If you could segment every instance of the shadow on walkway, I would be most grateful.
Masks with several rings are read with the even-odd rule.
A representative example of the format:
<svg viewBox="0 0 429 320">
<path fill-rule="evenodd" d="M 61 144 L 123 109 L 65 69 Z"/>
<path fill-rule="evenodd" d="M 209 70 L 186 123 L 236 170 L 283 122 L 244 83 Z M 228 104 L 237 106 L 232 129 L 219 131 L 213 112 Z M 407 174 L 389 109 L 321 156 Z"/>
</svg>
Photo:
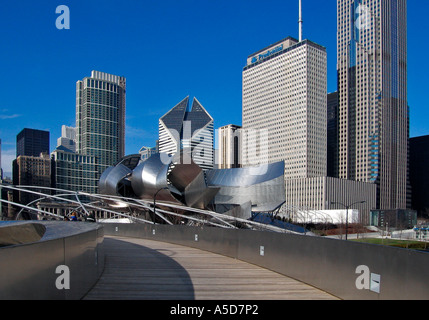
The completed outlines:
<svg viewBox="0 0 429 320">
<path fill-rule="evenodd" d="M 155 250 L 135 243 L 105 237 L 104 241 L 105 261 L 105 268 L 103 273 L 96 285 L 93 288 L 84 298 L 86 300 L 153 300 L 195 300 L 194 288 L 190 277 L 187 271 L 179 264 L 169 257 L 175 254 L 167 249 Z"/>
</svg>

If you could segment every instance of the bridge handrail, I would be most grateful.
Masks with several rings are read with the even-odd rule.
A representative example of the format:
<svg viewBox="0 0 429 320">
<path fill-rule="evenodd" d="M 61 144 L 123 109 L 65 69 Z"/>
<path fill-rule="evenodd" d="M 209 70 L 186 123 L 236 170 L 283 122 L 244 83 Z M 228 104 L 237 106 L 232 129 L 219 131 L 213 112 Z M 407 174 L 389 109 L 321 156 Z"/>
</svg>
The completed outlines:
<svg viewBox="0 0 429 320">
<path fill-rule="evenodd" d="M 100 277 L 104 266 L 104 256 L 103 245 L 104 231 L 102 225 L 95 223 L 64 221 L 36 221 L 20 222 L 0 223 L 0 234 L 8 236 L 7 228 L 26 228 L 26 232 L 15 234 L 15 236 L 23 235 L 21 239 L 5 241 L 4 246 L 0 247 L 0 300 L 73 300 L 80 299 L 87 293 Z"/>
</svg>

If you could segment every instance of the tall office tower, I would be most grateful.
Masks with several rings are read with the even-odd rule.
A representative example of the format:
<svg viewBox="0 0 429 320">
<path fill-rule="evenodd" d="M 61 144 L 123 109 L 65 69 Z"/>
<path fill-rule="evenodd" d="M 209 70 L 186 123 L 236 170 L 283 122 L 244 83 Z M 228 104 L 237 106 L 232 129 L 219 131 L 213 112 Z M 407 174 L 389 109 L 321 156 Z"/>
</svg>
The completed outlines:
<svg viewBox="0 0 429 320">
<path fill-rule="evenodd" d="M 17 135 L 16 144 L 16 155 L 17 157 L 21 155 L 28 156 L 39 157 L 41 153 L 49 153 L 50 147 L 50 133 L 47 131 L 25 128 Z"/>
<path fill-rule="evenodd" d="M 338 0 L 337 5 L 338 24 L 337 28 L 337 53 L 339 112 L 339 178 L 376 183 L 378 187 L 378 208 L 385 209 L 406 208 L 407 196 L 407 149 L 408 127 L 407 91 L 407 0 Z"/>
<path fill-rule="evenodd" d="M 62 133 L 61 137 L 57 139 L 57 147 L 62 146 L 71 151 L 72 152 L 76 152 L 76 128 L 63 125 L 62 128 Z"/>
<path fill-rule="evenodd" d="M 16 146 L 16 152 L 17 156 L 12 165 L 13 184 L 16 185 L 31 186 L 48 187 L 52 187 L 51 174 L 51 161 L 49 157 L 50 133 L 47 131 L 25 128 L 17 135 Z M 23 192 L 14 192 L 14 198 L 22 204 L 26 204 L 40 196 L 33 195 Z M 48 189 L 40 189 L 36 191 L 49 194 Z"/>
<path fill-rule="evenodd" d="M 330 177 L 338 177 L 338 92 L 332 92 L 327 95 L 327 175 Z"/>
<path fill-rule="evenodd" d="M 241 167 L 241 126 L 231 124 L 226 126 L 221 127 L 218 132 L 218 143 L 217 160 L 217 164 L 219 169 L 224 169 L 237 168 Z"/>
<path fill-rule="evenodd" d="M 214 140 L 214 134 L 213 119 L 196 98 L 193 99 L 192 107 L 189 112 L 189 95 L 163 116 L 159 120 L 159 152 L 173 155 L 180 151 L 184 151 L 192 157 L 193 161 L 203 169 L 212 169 L 214 164 L 213 146 Z"/>
<path fill-rule="evenodd" d="M 42 153 L 37 156 L 33 156 L 19 155 L 13 162 L 13 184 L 16 185 L 27 186 L 52 187 L 51 166 L 51 160 L 48 153 Z M 40 195 L 32 194 L 21 191 L 17 193 L 17 198 L 21 204 L 27 204 L 32 201 L 41 197 Z M 36 191 L 47 194 L 50 194 L 50 189 L 36 189 Z"/>
<path fill-rule="evenodd" d="M 243 165 L 256 164 L 260 153 L 267 152 L 267 156 L 262 158 L 269 162 L 285 161 L 285 179 L 326 176 L 327 135 L 327 56 L 325 48 L 308 40 L 299 41 L 293 38 L 289 37 L 249 56 L 243 71 L 243 160 Z M 268 130 L 268 134 L 262 134 L 252 141 L 250 136 L 256 136 L 264 130 Z"/>
<path fill-rule="evenodd" d="M 97 157 L 99 166 L 100 174 L 109 167 L 116 164 L 124 157 L 125 149 L 125 120 L 126 98 L 126 78 L 97 71 L 92 71 L 91 76 L 78 81 L 76 85 L 76 123 L 77 153 L 89 156 Z"/>
</svg>

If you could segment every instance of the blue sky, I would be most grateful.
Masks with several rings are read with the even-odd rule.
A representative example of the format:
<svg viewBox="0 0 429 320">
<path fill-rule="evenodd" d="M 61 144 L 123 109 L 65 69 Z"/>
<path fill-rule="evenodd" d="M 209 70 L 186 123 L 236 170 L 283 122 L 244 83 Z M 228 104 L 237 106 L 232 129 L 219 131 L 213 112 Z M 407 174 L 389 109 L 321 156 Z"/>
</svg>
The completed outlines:
<svg viewBox="0 0 429 320">
<path fill-rule="evenodd" d="M 230 123 L 241 124 L 241 79 L 247 56 L 288 36 L 298 37 L 298 0 L 112 0 L 74 0 L 12 1 L 0 0 L 0 94 L 0 138 L 2 142 L 2 168 L 8 173 L 15 154 L 16 135 L 25 127 L 50 131 L 52 152 L 61 133 L 62 124 L 75 126 L 75 81 L 90 75 L 92 69 L 127 77 L 127 107 L 126 154 L 136 153 L 143 146 L 154 146 L 158 135 L 158 119 L 186 96 L 196 97 L 214 118 L 216 128 Z M 428 43 L 425 38 L 428 27 L 426 17 L 429 7 L 428 0 L 413 0 L 408 2 L 408 53 L 409 103 L 411 107 L 411 137 L 429 134 L 429 100 L 427 96 L 429 67 L 427 61 Z M 303 0 L 304 37 L 325 46 L 328 54 L 328 92 L 336 91 L 336 0 Z M 58 5 L 67 5 L 70 10 L 70 30 L 58 30 L 54 24 L 58 16 L 54 11 Z"/>
</svg>

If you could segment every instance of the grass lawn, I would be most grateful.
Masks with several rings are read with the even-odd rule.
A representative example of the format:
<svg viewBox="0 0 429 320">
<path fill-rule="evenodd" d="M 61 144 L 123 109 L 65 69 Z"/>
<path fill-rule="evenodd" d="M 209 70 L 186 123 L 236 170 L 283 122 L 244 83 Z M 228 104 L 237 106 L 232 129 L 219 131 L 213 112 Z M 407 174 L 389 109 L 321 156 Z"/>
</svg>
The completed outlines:
<svg viewBox="0 0 429 320">
<path fill-rule="evenodd" d="M 402 240 L 386 238 L 383 239 L 379 238 L 366 238 L 368 239 L 362 238 L 364 239 L 360 239 L 352 240 L 352 241 L 368 243 L 375 244 L 391 246 L 396 247 L 412 249 L 419 250 L 429 250 L 429 244 L 424 242 L 417 241 L 411 240 Z"/>
</svg>

